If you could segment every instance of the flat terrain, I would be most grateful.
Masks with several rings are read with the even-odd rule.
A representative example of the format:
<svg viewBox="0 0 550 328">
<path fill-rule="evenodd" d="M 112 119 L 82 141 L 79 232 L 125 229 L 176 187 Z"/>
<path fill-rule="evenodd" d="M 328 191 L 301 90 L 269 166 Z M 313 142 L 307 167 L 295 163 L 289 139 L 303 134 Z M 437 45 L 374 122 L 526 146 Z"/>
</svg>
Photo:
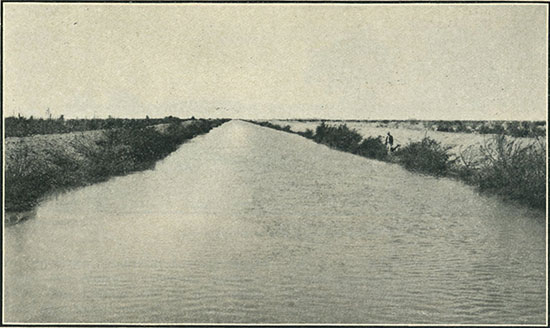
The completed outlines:
<svg viewBox="0 0 550 328">
<path fill-rule="evenodd" d="M 239 121 L 231 121 L 184 144 L 150 170 L 133 173 L 52 197 L 37 207 L 33 218 L 5 229 L 5 322 L 182 323 L 379 323 L 545 324 L 545 212 L 501 202 L 499 198 L 480 195 L 473 188 L 453 180 L 412 173 L 395 164 L 378 161 L 335 150 L 302 137 Z"/>
</svg>

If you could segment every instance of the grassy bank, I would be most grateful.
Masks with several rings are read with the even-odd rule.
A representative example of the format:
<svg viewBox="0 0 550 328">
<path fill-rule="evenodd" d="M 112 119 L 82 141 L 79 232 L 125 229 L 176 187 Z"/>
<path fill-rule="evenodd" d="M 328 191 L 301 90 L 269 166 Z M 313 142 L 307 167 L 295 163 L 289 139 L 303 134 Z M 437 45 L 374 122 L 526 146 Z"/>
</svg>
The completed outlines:
<svg viewBox="0 0 550 328">
<path fill-rule="evenodd" d="M 200 119 L 184 123 L 174 122 L 164 126 L 131 127 L 79 134 L 43 136 L 41 144 L 36 137 L 20 138 L 6 150 L 5 185 L 5 211 L 26 211 L 32 208 L 46 195 L 52 192 L 103 181 L 113 176 L 123 175 L 135 171 L 151 168 L 155 162 L 177 149 L 178 145 L 223 123 L 228 120 L 204 120 Z"/>
<path fill-rule="evenodd" d="M 521 143 L 504 135 L 497 135 L 489 142 L 475 148 L 471 147 L 465 150 L 457 156 L 452 156 L 450 149 L 433 139 L 426 137 L 419 141 L 410 142 L 393 152 L 387 151 L 383 136 L 363 138 L 356 130 L 348 128 L 345 124 L 338 126 L 331 126 L 321 123 L 315 131 L 295 132 L 291 130 L 289 126 L 282 126 L 268 122 L 251 122 L 256 124 L 287 132 L 298 134 L 317 142 L 339 150 L 374 159 L 400 164 L 408 170 L 430 175 L 456 178 L 475 186 L 481 191 L 497 194 L 506 199 L 511 199 L 535 208 L 544 209 L 546 200 L 546 145 L 541 139 L 535 138 L 529 143 Z"/>
</svg>

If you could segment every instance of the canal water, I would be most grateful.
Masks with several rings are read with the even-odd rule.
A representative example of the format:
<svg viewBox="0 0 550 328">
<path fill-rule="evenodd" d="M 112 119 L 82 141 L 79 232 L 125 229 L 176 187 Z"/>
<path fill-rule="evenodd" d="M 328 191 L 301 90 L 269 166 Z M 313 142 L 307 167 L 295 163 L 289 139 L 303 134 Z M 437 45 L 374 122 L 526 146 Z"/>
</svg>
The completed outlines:
<svg viewBox="0 0 550 328">
<path fill-rule="evenodd" d="M 545 214 L 477 194 L 473 189 L 458 182 L 410 173 L 398 166 L 336 151 L 301 137 L 239 121 L 231 121 L 186 143 L 152 169 L 65 193 L 42 203 L 32 219 L 4 228 L 4 318 L 5 322 L 110 323 L 387 323 L 503 323 L 545 324 Z"/>
</svg>

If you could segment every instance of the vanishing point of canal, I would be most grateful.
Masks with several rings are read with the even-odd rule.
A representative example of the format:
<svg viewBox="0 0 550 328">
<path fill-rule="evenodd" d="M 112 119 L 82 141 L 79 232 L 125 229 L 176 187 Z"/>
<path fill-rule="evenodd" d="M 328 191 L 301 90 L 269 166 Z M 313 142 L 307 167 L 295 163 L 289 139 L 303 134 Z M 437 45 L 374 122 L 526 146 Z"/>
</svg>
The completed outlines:
<svg viewBox="0 0 550 328">
<path fill-rule="evenodd" d="M 545 324 L 546 311 L 545 214 L 505 203 L 494 197 L 483 196 L 459 182 L 411 173 L 396 165 L 380 162 L 329 149 L 304 138 L 234 120 L 192 140 L 158 163 L 154 170 L 143 171 L 65 193 L 40 204 L 34 218 L 4 229 L 4 322 L 111 323 L 198 323 L 202 322 L 237 323 L 434 323 Z"/>
</svg>

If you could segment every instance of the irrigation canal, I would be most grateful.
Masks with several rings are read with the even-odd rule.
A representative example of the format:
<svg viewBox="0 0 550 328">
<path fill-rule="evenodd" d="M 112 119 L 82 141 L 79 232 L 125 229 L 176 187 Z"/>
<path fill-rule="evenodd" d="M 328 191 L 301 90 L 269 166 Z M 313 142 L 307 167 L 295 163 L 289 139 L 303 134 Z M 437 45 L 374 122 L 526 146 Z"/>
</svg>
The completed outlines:
<svg viewBox="0 0 550 328">
<path fill-rule="evenodd" d="M 301 137 L 239 121 L 231 121 L 185 144 L 151 169 L 69 192 L 43 202 L 33 218 L 4 229 L 5 262 L 4 317 L 5 322 L 112 323 L 156 322 L 383 323 L 545 323 L 545 214 L 504 203 L 493 197 L 480 196 L 473 189 L 458 182 L 410 173 L 398 166 L 335 151 Z"/>
</svg>

